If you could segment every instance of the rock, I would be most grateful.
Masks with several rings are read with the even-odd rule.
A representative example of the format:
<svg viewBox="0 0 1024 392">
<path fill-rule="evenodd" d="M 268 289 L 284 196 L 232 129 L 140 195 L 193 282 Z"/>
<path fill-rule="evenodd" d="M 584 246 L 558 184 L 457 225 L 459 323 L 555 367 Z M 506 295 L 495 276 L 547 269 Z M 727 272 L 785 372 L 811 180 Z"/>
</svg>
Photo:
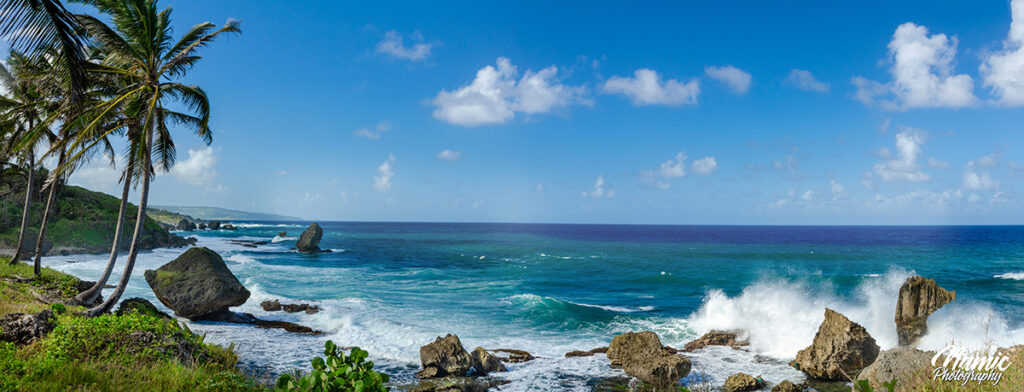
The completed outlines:
<svg viewBox="0 0 1024 392">
<path fill-rule="evenodd" d="M 285 237 L 287 236 L 287 232 L 286 231 L 282 231 L 276 234 L 278 235 L 276 236 L 281 237 Z"/>
<path fill-rule="evenodd" d="M 487 392 L 490 388 L 508 383 L 507 381 L 497 380 L 486 380 L 467 377 L 456 377 L 451 376 L 437 379 L 422 380 L 418 384 L 407 389 L 410 392 Z"/>
<path fill-rule="evenodd" d="M 737 373 L 726 379 L 723 389 L 726 392 L 748 392 L 760 389 L 766 386 L 766 382 L 759 377 L 757 378 L 751 376 L 743 373 Z"/>
<path fill-rule="evenodd" d="M 201 223 L 198 225 L 198 229 L 201 230 L 206 230 L 208 228 L 207 224 L 203 223 Z"/>
<path fill-rule="evenodd" d="M 851 321 L 841 314 L 830 309 L 826 308 L 825 317 L 811 345 L 798 352 L 795 360 L 790 364 L 815 379 L 823 380 L 842 381 L 847 380 L 843 372 L 852 377 L 860 370 L 874 362 L 879 353 L 879 347 L 873 339 L 862 326 Z"/>
<path fill-rule="evenodd" d="M 139 298 L 131 298 L 122 301 L 115 313 L 116 315 L 120 316 L 132 312 L 164 319 L 173 319 L 171 316 L 159 310 L 152 303 L 145 299 Z"/>
<path fill-rule="evenodd" d="M 621 367 L 626 360 L 633 358 L 661 356 L 667 354 L 658 336 L 654 332 L 648 331 L 642 332 L 629 332 L 618 335 L 614 337 L 607 351 L 607 355 L 613 367 Z"/>
<path fill-rule="evenodd" d="M 868 380 L 875 388 L 882 388 L 882 383 L 897 379 L 903 381 L 916 373 L 923 372 L 931 375 L 931 360 L 935 353 L 923 351 L 908 347 L 901 347 L 881 352 L 873 363 L 862 370 L 857 376 L 857 380 Z"/>
<path fill-rule="evenodd" d="M 646 331 L 642 332 L 628 332 L 614 337 L 607 351 L 607 355 L 613 367 L 621 367 L 629 375 L 637 378 L 658 388 L 669 388 L 681 378 L 686 376 L 690 372 L 691 364 L 687 358 L 674 354 L 662 345 L 658 336 L 653 332 Z"/>
<path fill-rule="evenodd" d="M 320 252 L 318 245 L 322 237 L 323 232 L 321 227 L 316 223 L 312 223 L 300 236 L 296 243 L 296 247 L 299 252 L 310 253 Z"/>
<path fill-rule="evenodd" d="M 417 373 L 417 377 L 422 378 L 435 378 L 449 376 L 465 376 L 472 364 L 471 359 L 456 335 L 449 334 L 444 337 L 438 337 L 433 343 L 420 347 L 420 356 L 423 369 Z"/>
<path fill-rule="evenodd" d="M 198 320 L 227 322 L 234 323 L 255 325 L 260 328 L 270 328 L 283 329 L 289 332 L 314 335 L 318 335 L 323 334 L 323 331 L 315 330 L 311 328 L 290 322 L 260 319 L 249 313 L 241 313 L 226 310 L 209 314 L 203 316 Z"/>
<path fill-rule="evenodd" d="M 595 348 L 588 351 L 575 350 L 567 353 L 565 355 L 566 358 L 573 357 L 587 357 L 592 356 L 598 353 L 607 353 L 609 347 L 598 347 L 600 348 Z"/>
<path fill-rule="evenodd" d="M 530 361 L 536 358 L 528 352 L 522 350 L 508 349 L 496 349 L 491 351 L 503 362 L 510 363 L 521 363 Z M 508 355 L 501 355 L 506 354 Z"/>
<path fill-rule="evenodd" d="M 221 226 L 222 223 L 219 221 L 211 221 L 210 223 L 209 221 L 208 228 L 211 230 L 219 230 Z"/>
<path fill-rule="evenodd" d="M 502 372 L 507 370 L 498 357 L 492 354 L 482 347 L 477 347 L 470 353 L 471 365 L 477 375 L 486 375 L 493 372 Z"/>
<path fill-rule="evenodd" d="M 913 346 L 927 331 L 927 317 L 943 306 L 956 299 L 955 291 L 948 291 L 938 286 L 934 280 L 918 276 L 912 276 L 902 285 L 899 291 L 895 320 L 897 327 L 898 341 L 901 346 Z"/>
<path fill-rule="evenodd" d="M 282 306 L 278 300 L 274 300 L 272 301 L 264 301 L 260 304 L 262 308 L 266 311 L 280 311 L 282 308 Z"/>
<path fill-rule="evenodd" d="M 45 309 L 36 314 L 14 313 L 5 314 L 0 319 L 0 341 L 13 343 L 19 345 L 24 345 L 29 344 L 43 337 L 55 328 L 55 320 L 51 310 Z"/>
<path fill-rule="evenodd" d="M 320 309 L 318 305 L 300 304 L 281 304 L 277 299 L 272 301 L 263 301 L 260 306 L 266 311 L 278 311 L 283 310 L 289 313 L 304 312 L 308 314 L 313 314 L 318 313 Z"/>
<path fill-rule="evenodd" d="M 301 325 L 289 322 L 272 320 L 265 320 L 257 319 L 256 325 L 261 328 L 272 328 L 283 329 L 289 332 L 305 334 L 318 335 L 322 334 L 323 332 Z"/>
<path fill-rule="evenodd" d="M 771 392 L 802 392 L 803 388 L 803 384 L 794 384 L 792 381 L 785 380 L 772 387 Z"/>
<path fill-rule="evenodd" d="M 237 230 L 237 227 L 231 224 L 223 224 L 221 227 L 221 229 L 231 231 Z"/>
<path fill-rule="evenodd" d="M 196 230 L 196 224 L 185 219 L 181 219 L 177 224 L 175 227 L 177 230 L 184 231 L 192 231 Z"/>
<path fill-rule="evenodd" d="M 147 270 L 144 275 L 147 282 L 162 303 L 175 311 L 175 315 L 192 319 L 198 319 L 207 314 L 227 311 L 229 307 L 243 305 L 251 294 L 229 270 L 220 255 L 206 247 L 195 247 L 186 251 L 176 259 L 155 270 Z"/>
<path fill-rule="evenodd" d="M 682 351 L 687 352 L 691 352 L 712 345 L 727 346 L 735 348 L 747 346 L 748 342 L 738 340 L 736 332 L 721 331 L 713 330 L 686 344 Z"/>
</svg>

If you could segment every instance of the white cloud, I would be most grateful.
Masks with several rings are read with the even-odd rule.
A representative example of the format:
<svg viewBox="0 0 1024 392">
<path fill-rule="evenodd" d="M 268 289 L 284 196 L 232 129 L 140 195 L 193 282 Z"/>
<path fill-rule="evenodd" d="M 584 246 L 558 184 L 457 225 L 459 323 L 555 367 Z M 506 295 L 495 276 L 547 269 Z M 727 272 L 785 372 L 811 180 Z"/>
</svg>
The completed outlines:
<svg viewBox="0 0 1024 392">
<path fill-rule="evenodd" d="M 69 181 L 73 184 L 80 185 L 92 190 L 97 191 L 115 192 L 121 175 L 121 171 L 110 165 L 108 155 L 104 155 L 101 159 L 89 162 L 73 172 Z"/>
<path fill-rule="evenodd" d="M 808 91 L 827 92 L 830 90 L 830 86 L 826 83 L 817 80 L 810 71 L 799 69 L 792 69 L 785 81 L 803 90 Z"/>
<path fill-rule="evenodd" d="M 996 154 L 990 154 L 973 161 L 969 161 L 963 175 L 963 188 L 967 190 L 979 191 L 982 190 L 992 190 L 997 189 L 999 185 L 998 181 L 994 180 L 988 172 L 979 172 L 976 168 L 993 168 L 997 166 L 996 159 Z"/>
<path fill-rule="evenodd" d="M 732 91 L 738 94 L 746 94 L 749 90 L 752 80 L 751 74 L 731 65 L 717 67 L 713 66 L 705 67 L 705 73 L 712 78 L 720 81 L 729 86 Z"/>
<path fill-rule="evenodd" d="M 897 155 L 895 158 L 878 163 L 874 167 L 874 171 L 885 181 L 898 181 L 921 182 L 930 180 L 930 175 L 920 170 L 920 166 L 917 161 L 921 153 L 921 149 L 920 145 L 925 142 L 927 135 L 924 131 L 910 128 L 905 128 L 896 135 Z"/>
<path fill-rule="evenodd" d="M 585 191 L 582 193 L 582 197 L 587 198 L 600 198 L 605 197 L 610 198 L 614 196 L 615 190 L 606 190 L 605 187 L 606 184 L 603 176 L 599 176 L 594 186 L 593 190 L 589 192 Z"/>
<path fill-rule="evenodd" d="M 841 197 L 845 192 L 845 187 L 837 182 L 833 178 L 830 181 L 830 189 L 834 199 Z"/>
<path fill-rule="evenodd" d="M 391 180 L 394 175 L 394 172 L 392 168 L 395 158 L 393 154 L 389 154 L 388 159 L 377 168 L 378 175 L 374 177 L 373 190 L 380 192 L 387 192 L 392 188 Z"/>
<path fill-rule="evenodd" d="M 696 104 L 700 89 L 698 80 L 694 79 L 684 83 L 672 78 L 662 83 L 661 77 L 656 71 L 644 68 L 635 71 L 633 77 L 612 76 L 604 84 L 602 89 L 605 93 L 614 94 L 621 94 L 630 98 L 634 105 L 640 106 L 657 104 L 671 106 L 688 105 Z"/>
<path fill-rule="evenodd" d="M 808 190 L 801 196 L 801 200 L 805 201 L 809 201 L 813 199 L 814 198 L 814 194 L 813 190 Z"/>
<path fill-rule="evenodd" d="M 1024 105 L 1024 0 L 1012 0 L 1011 5 L 1011 11 L 1012 19 L 1008 36 L 1004 43 L 1003 50 L 990 54 L 979 67 L 983 80 L 984 86 L 989 87 L 997 98 L 997 103 L 1008 106 L 1019 106 Z"/>
<path fill-rule="evenodd" d="M 365 138 L 371 140 L 379 140 L 383 134 L 391 129 L 391 125 L 389 121 L 385 121 L 378 124 L 374 128 L 365 127 L 352 132 L 356 136 Z"/>
<path fill-rule="evenodd" d="M 934 34 L 930 35 L 926 27 L 909 22 L 898 26 L 888 47 L 892 66 L 889 71 L 893 79 L 891 82 L 883 84 L 855 76 L 852 83 L 859 88 L 854 98 L 868 105 L 872 105 L 877 97 L 893 94 L 894 98 L 880 102 L 884 108 L 891 110 L 903 110 L 913 108 L 935 108 L 939 107 L 958 108 L 973 105 L 977 99 L 973 93 L 973 79 L 968 74 L 953 74 L 955 56 L 957 51 L 957 39 L 948 37 L 944 34 Z"/>
<path fill-rule="evenodd" d="M 986 168 L 993 168 L 998 167 L 999 156 L 998 152 L 981 157 L 973 163 L 979 167 Z"/>
<path fill-rule="evenodd" d="M 687 156 L 685 152 L 679 152 L 675 157 L 661 164 L 658 173 L 661 177 L 668 178 L 678 178 L 685 177 L 686 173 L 685 167 L 686 167 L 685 161 L 687 160 Z"/>
<path fill-rule="evenodd" d="M 939 160 L 931 156 L 928 160 L 928 166 L 932 168 L 945 169 L 949 169 L 951 165 L 947 162 Z"/>
<path fill-rule="evenodd" d="M 581 86 L 571 86 L 560 84 L 557 78 L 557 67 L 551 66 L 535 72 L 528 69 L 517 83 L 518 70 L 506 57 L 497 58 L 497 68 L 489 65 L 477 71 L 475 79 L 469 84 L 451 92 L 443 90 L 431 101 L 436 108 L 432 115 L 440 120 L 463 126 L 474 126 L 505 123 L 515 117 L 516 113 L 533 114 L 547 113 L 557 108 L 567 106 L 575 102 L 588 103 L 583 97 L 586 89 Z"/>
<path fill-rule="evenodd" d="M 694 161 L 691 166 L 694 173 L 701 175 L 709 175 L 713 173 L 717 168 L 717 163 L 714 157 L 709 156 L 698 160 Z"/>
<path fill-rule="evenodd" d="M 377 52 L 389 55 L 395 58 L 417 61 L 424 60 L 429 56 L 433 45 L 429 43 L 425 43 L 421 34 L 414 32 L 410 37 L 417 42 L 410 46 L 405 46 L 403 36 L 396 31 L 387 31 L 383 40 L 376 47 Z"/>
<path fill-rule="evenodd" d="M 193 185 L 203 185 L 209 183 L 217 176 L 217 172 L 213 169 L 217 161 L 212 146 L 197 150 L 189 149 L 188 152 L 189 157 L 185 161 L 177 163 L 172 169 L 170 174 L 180 181 Z"/>
<path fill-rule="evenodd" d="M 452 150 L 446 149 L 437 154 L 437 158 L 444 161 L 453 162 L 458 161 L 461 157 L 461 152 Z"/>
</svg>

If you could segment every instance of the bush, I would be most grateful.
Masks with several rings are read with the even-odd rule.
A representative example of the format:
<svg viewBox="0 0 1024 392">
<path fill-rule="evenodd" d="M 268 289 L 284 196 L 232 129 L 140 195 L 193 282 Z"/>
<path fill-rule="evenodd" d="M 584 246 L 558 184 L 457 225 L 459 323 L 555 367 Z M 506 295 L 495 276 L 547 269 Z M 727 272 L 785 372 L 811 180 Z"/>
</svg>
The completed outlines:
<svg viewBox="0 0 1024 392">
<path fill-rule="evenodd" d="M 326 360 L 316 356 L 312 361 L 313 370 L 309 374 L 297 378 L 291 375 L 285 374 L 278 379 L 277 388 L 283 391 L 306 391 L 329 392 L 353 391 L 364 392 L 381 392 L 390 390 L 382 384 L 389 382 L 389 376 L 373 371 L 373 361 L 365 361 L 369 353 L 355 346 L 348 356 L 336 346 L 332 341 L 328 340 L 325 345 L 324 353 Z"/>
</svg>

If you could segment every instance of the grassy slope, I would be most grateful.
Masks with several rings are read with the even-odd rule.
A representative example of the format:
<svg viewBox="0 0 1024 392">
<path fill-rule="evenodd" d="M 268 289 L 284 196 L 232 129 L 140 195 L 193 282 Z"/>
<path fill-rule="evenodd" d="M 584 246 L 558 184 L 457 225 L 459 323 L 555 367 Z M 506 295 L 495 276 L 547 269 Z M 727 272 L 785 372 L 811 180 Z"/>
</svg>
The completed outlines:
<svg viewBox="0 0 1024 392">
<path fill-rule="evenodd" d="M 207 220 L 224 220 L 228 221 L 235 220 L 258 220 L 273 221 L 277 220 L 290 221 L 297 221 L 302 219 L 295 217 L 266 213 L 250 212 L 214 207 L 174 206 L 157 206 L 156 208 L 190 216 L 200 219 Z"/>
<path fill-rule="evenodd" d="M 147 208 L 146 215 L 161 224 L 175 226 L 183 219 L 193 222 L 197 224 L 203 222 L 190 216 L 157 208 Z"/>
</svg>

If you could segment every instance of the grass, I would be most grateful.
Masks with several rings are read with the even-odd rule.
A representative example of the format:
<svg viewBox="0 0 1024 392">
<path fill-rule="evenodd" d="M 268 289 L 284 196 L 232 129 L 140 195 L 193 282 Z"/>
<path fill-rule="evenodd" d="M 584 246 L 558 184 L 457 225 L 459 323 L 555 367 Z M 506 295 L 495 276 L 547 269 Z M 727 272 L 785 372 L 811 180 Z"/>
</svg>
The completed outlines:
<svg viewBox="0 0 1024 392">
<path fill-rule="evenodd" d="M 907 380 L 901 380 L 896 389 L 897 392 L 991 392 L 1014 391 L 1024 391 L 1024 346 L 1015 346 L 1007 351 L 999 350 L 1003 352 L 1009 352 L 1011 366 L 1005 371 L 997 386 L 989 382 L 982 383 L 972 382 L 961 386 L 961 382 L 932 380 L 932 368 L 923 369 Z"/>
</svg>

